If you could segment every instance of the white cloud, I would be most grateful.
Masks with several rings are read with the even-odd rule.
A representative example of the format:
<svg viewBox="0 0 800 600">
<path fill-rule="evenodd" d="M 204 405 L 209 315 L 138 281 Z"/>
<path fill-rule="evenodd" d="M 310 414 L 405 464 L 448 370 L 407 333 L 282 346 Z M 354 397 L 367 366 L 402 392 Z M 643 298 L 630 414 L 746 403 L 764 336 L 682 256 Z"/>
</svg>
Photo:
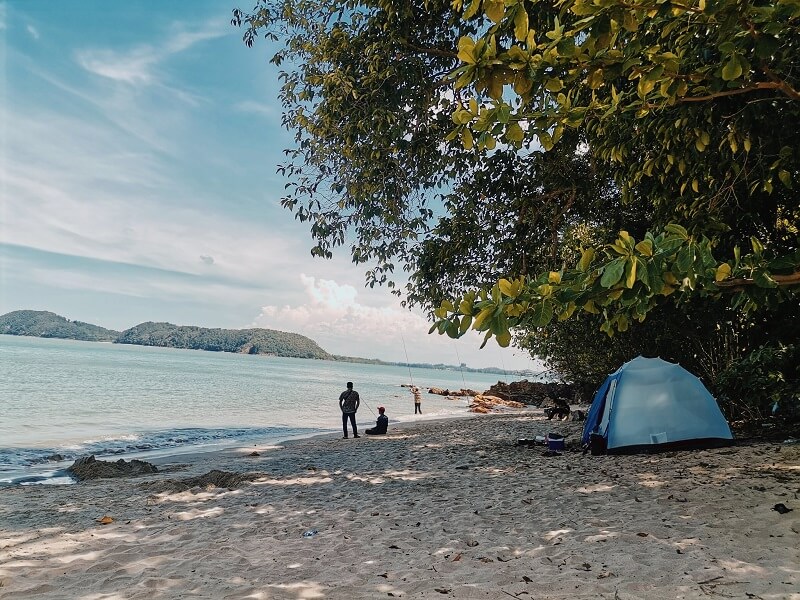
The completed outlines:
<svg viewBox="0 0 800 600">
<path fill-rule="evenodd" d="M 28 25 L 26 29 L 29 34 L 33 39 L 38 41 L 40 39 L 40 35 L 37 29 L 33 26 L 32 25 Z"/>
<path fill-rule="evenodd" d="M 306 301 L 299 305 L 264 306 L 252 325 L 267 328 L 300 333 L 313 339 L 330 353 L 400 362 L 415 362 L 454 364 L 465 361 L 470 367 L 504 366 L 509 369 L 539 368 L 527 356 L 494 346 L 480 350 L 481 336 L 469 334 L 456 341 L 444 336 L 427 333 L 431 325 L 422 315 L 407 310 L 383 295 L 382 304 L 371 306 L 360 303 L 356 289 L 349 285 L 340 285 L 336 281 L 311 277 L 301 273 L 300 281 L 305 291 Z"/>
<path fill-rule="evenodd" d="M 234 105 L 234 109 L 246 113 L 251 113 L 270 118 L 275 118 L 278 114 L 274 107 L 268 105 L 250 100 L 238 102 Z"/>
<path fill-rule="evenodd" d="M 171 56 L 182 52 L 201 42 L 223 36 L 228 32 L 219 23 L 213 22 L 199 27 L 196 31 L 174 30 L 161 44 L 143 44 L 124 52 L 107 49 L 85 49 L 76 53 L 76 61 L 86 70 L 97 75 L 117 81 L 130 84 L 149 84 L 158 80 L 156 68 L 162 61 Z"/>
</svg>

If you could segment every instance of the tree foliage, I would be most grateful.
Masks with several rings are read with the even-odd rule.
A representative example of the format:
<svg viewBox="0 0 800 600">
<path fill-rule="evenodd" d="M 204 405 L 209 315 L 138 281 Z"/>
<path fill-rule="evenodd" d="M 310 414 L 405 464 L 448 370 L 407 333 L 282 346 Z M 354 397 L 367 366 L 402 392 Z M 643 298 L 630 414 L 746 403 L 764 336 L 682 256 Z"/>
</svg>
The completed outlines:
<svg viewBox="0 0 800 600">
<path fill-rule="evenodd" d="M 436 310 L 435 330 L 457 338 L 472 327 L 506 345 L 514 340 L 562 366 L 568 365 L 570 348 L 585 343 L 584 364 L 589 362 L 588 347 L 625 361 L 633 348 L 698 365 L 696 371 L 714 377 L 762 341 L 751 334 L 767 322 L 783 324 L 797 307 L 800 207 L 794 189 L 799 175 L 798 2 L 770 0 L 757 4 L 728 0 L 544 1 L 531 0 L 413 1 L 259 0 L 251 12 L 233 12 L 249 46 L 259 34 L 281 43 L 272 60 L 281 70 L 284 125 L 296 134 L 282 169 L 289 182 L 283 204 L 311 228 L 314 255 L 329 257 L 338 246 L 348 246 L 354 262 L 368 264 L 367 283 L 390 283 L 396 263 L 409 270 L 408 301 Z M 596 336 L 599 327 L 618 339 Z"/>
<path fill-rule="evenodd" d="M 113 341 L 120 333 L 92 324 L 69 320 L 64 317 L 48 311 L 19 310 L 0 315 L 0 334 L 79 340 L 84 341 Z"/>
<path fill-rule="evenodd" d="M 501 280 L 497 285 L 441 304 L 436 329 L 449 334 L 463 330 L 465 321 L 507 345 L 510 326 L 543 326 L 553 318 L 568 319 L 576 310 L 602 314 L 605 332 L 624 331 L 633 319 L 641 320 L 669 294 L 717 297 L 730 290 L 734 305 L 747 310 L 795 298 L 800 278 L 800 251 L 797 226 L 800 206 L 793 188 L 800 171 L 800 79 L 798 75 L 800 4 L 793 0 L 752 3 L 727 0 L 682 2 L 660 0 L 591 2 L 572 0 L 561 2 L 476 0 L 462 6 L 464 19 L 484 23 L 478 36 L 459 39 L 459 56 L 463 64 L 453 72 L 457 87 L 470 91 L 472 98 L 453 113 L 455 138 L 465 131 L 488 147 L 498 138 L 521 149 L 535 143 L 551 151 L 571 128 L 583 131 L 591 154 L 614 176 L 625 200 L 643 200 L 654 207 L 654 231 L 636 240 L 624 229 L 611 245 L 582 248 L 566 268 L 534 277 Z"/>
<path fill-rule="evenodd" d="M 333 358 L 314 341 L 299 334 L 259 328 L 247 329 L 231 329 L 205 328 L 194 326 L 181 326 L 165 323 L 145 322 L 124 331 L 116 338 L 115 343 L 237 353 L 256 354 L 267 354 L 285 357 L 302 358 L 330 359 Z"/>
<path fill-rule="evenodd" d="M 442 143 L 451 127 L 452 97 L 448 97 L 446 76 L 457 64 L 456 39 L 476 32 L 475 26 L 460 19 L 448 1 L 415 2 L 386 2 L 375 5 L 327 0 L 260 0 L 251 12 L 234 11 L 234 24 L 244 27 L 244 42 L 251 46 L 259 34 L 282 43 L 270 60 L 280 69 L 283 124 L 295 133 L 295 147 L 286 150 L 287 160 L 279 169 L 289 181 L 283 203 L 299 220 L 308 223 L 315 243 L 311 254 L 330 258 L 336 247 L 349 244 L 353 262 L 372 265 L 366 276 L 369 284 L 384 283 L 394 286 L 391 276 L 396 263 L 413 264 L 418 238 L 428 230 L 436 191 L 450 184 L 453 177 L 470 169 L 475 154 L 459 144 Z"/>
</svg>

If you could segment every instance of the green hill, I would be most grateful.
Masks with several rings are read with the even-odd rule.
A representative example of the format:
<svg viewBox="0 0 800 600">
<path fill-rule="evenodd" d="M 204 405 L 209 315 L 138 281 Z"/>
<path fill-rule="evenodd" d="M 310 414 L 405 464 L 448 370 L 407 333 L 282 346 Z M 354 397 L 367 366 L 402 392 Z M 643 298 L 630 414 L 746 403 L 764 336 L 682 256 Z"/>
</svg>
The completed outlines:
<svg viewBox="0 0 800 600">
<path fill-rule="evenodd" d="M 212 329 L 192 326 L 179 326 L 168 323 L 146 322 L 124 331 L 116 338 L 115 342 L 128 344 L 253 354 L 266 354 L 286 357 L 328 359 L 333 358 L 314 341 L 302 335 L 266 329 L 247 329 L 237 330 L 216 328 Z"/>
<path fill-rule="evenodd" d="M 81 340 L 86 341 L 114 341 L 120 333 L 91 324 L 78 321 L 71 321 L 57 314 L 46 311 L 20 310 L 0 316 L 0 334 Z"/>
<path fill-rule="evenodd" d="M 211 329 L 192 326 L 179 326 L 168 323 L 146 322 L 121 332 L 78 321 L 71 321 L 57 314 L 45 311 L 19 310 L 0 316 L 0 334 L 93 341 L 104 341 L 128 344 L 253 354 L 265 354 L 285 357 L 331 359 L 333 357 L 311 339 L 298 334 L 258 328 L 238 330 L 232 329 Z"/>
</svg>

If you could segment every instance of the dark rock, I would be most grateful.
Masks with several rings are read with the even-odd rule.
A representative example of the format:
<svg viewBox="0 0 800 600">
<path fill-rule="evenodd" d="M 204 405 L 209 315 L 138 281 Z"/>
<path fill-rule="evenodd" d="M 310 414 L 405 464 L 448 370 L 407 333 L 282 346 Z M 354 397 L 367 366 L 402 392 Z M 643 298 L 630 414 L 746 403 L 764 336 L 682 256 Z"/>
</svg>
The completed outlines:
<svg viewBox="0 0 800 600">
<path fill-rule="evenodd" d="M 499 382 L 483 393 L 487 395 L 496 396 L 506 400 L 514 401 L 533 406 L 562 407 L 568 407 L 571 402 L 579 404 L 583 403 L 579 386 L 571 384 L 534 382 L 524 380 L 510 383 Z"/>
<path fill-rule="evenodd" d="M 56 462 L 64 460 L 64 458 L 61 454 L 55 453 L 47 457 L 48 462 L 49 461 Z"/>
<path fill-rule="evenodd" d="M 79 458 L 69 467 L 65 470 L 80 481 L 102 478 L 129 477 L 158 472 L 156 466 L 150 463 L 134 459 L 128 462 L 120 458 L 117 462 L 99 461 L 92 455 Z"/>
</svg>

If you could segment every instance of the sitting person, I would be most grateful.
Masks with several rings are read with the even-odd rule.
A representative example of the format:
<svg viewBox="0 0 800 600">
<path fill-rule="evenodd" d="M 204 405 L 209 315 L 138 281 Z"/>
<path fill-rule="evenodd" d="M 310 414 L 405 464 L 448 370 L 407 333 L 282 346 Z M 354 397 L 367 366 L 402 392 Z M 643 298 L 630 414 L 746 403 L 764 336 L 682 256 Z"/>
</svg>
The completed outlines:
<svg viewBox="0 0 800 600">
<path fill-rule="evenodd" d="M 384 414 L 386 409 L 382 406 L 378 408 L 379 415 L 377 419 L 376 426 L 368 429 L 364 432 L 369 435 L 379 435 L 386 434 L 388 426 L 388 417 Z"/>
</svg>

